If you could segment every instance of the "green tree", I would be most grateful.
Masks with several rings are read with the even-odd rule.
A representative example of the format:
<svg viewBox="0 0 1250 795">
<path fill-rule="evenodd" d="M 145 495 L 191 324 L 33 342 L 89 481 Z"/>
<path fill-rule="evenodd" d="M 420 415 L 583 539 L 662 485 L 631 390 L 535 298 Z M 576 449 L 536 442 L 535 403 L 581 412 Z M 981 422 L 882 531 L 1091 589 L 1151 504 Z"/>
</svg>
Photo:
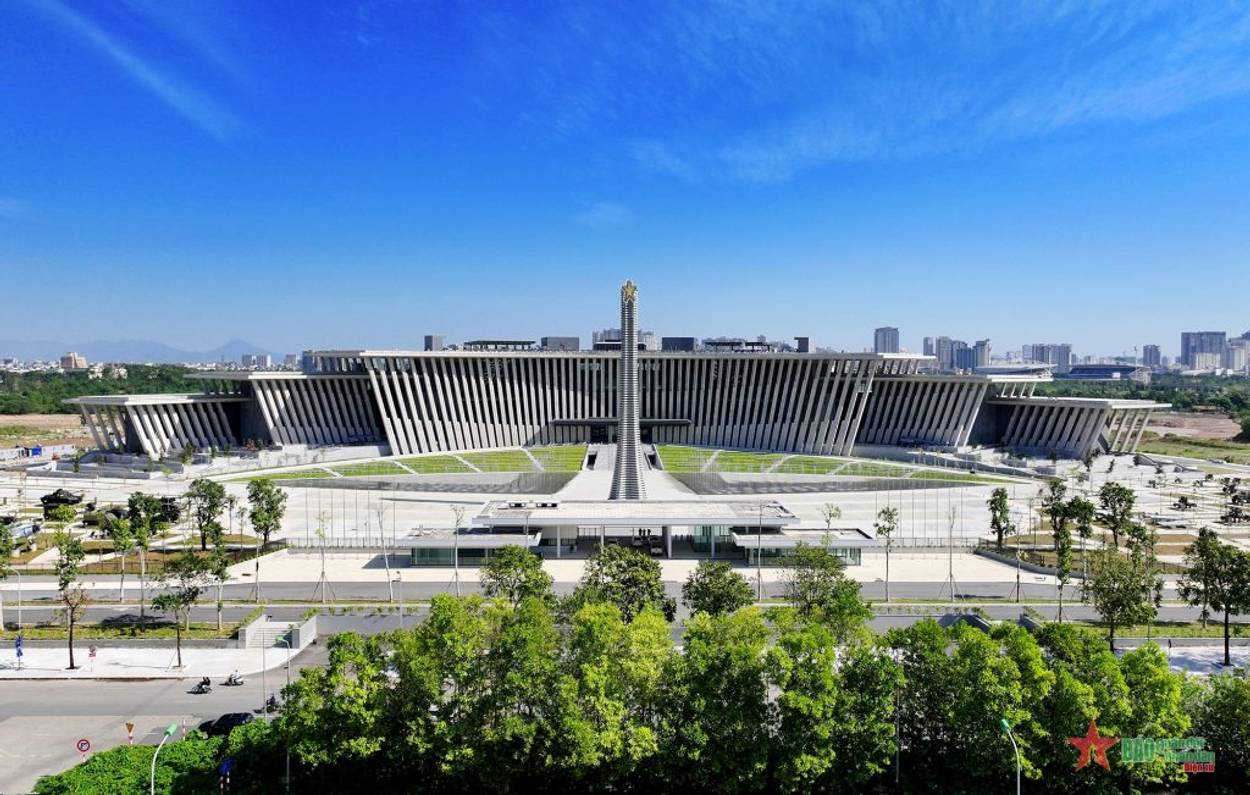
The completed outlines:
<svg viewBox="0 0 1250 795">
<path fill-rule="evenodd" d="M 230 579 L 229 567 L 233 561 L 230 555 L 223 528 L 214 521 L 213 524 L 217 526 L 208 528 L 208 536 L 213 539 L 213 548 L 207 558 L 208 575 L 216 588 L 217 629 L 220 634 L 224 629 L 224 586 Z"/>
<path fill-rule="evenodd" d="M 190 611 L 206 586 L 211 570 L 211 565 L 208 559 L 198 556 L 191 549 L 166 562 L 161 573 L 161 584 L 166 590 L 151 601 L 155 609 L 172 614 L 174 618 L 176 641 L 177 667 L 182 668 L 181 647 L 181 636 L 184 625 L 190 629 Z"/>
<path fill-rule="evenodd" d="M 696 613 L 686 625 L 683 654 L 674 658 L 672 670 L 666 675 L 661 744 L 669 752 L 664 781 L 668 790 L 714 791 L 727 793 L 748 792 L 760 789 L 764 785 L 768 759 L 771 712 L 767 689 L 767 665 L 766 650 L 769 631 L 757 608 L 747 608 L 724 616 Z"/>
<path fill-rule="evenodd" d="M 210 532 L 215 535 L 219 535 L 225 531 L 217 519 L 226 507 L 227 497 L 225 488 L 221 483 L 204 478 L 197 478 L 191 482 L 186 492 L 186 497 L 189 504 L 192 521 L 200 537 L 201 551 L 207 551 L 210 540 L 216 543 L 215 539 L 210 539 Z"/>
<path fill-rule="evenodd" d="M 895 748 L 893 714 L 894 692 L 902 683 L 899 668 L 887 657 L 862 646 L 840 651 L 838 642 L 828 628 L 814 623 L 800 622 L 783 631 L 768 655 L 770 681 L 776 693 L 776 732 L 773 739 L 770 766 L 774 780 L 771 789 L 783 791 L 826 791 L 863 792 L 872 778 L 887 768 Z"/>
<path fill-rule="evenodd" d="M 1093 503 L 1081 496 L 1074 496 L 1068 503 L 1068 516 L 1075 526 L 1078 537 L 1082 540 L 1081 551 L 1083 578 L 1088 576 L 1088 552 L 1089 544 L 1093 534 L 1093 524 L 1097 515 L 1097 509 Z"/>
<path fill-rule="evenodd" d="M 887 507 L 879 510 L 874 525 L 876 537 L 883 539 L 885 554 L 885 601 L 889 602 L 889 584 L 890 554 L 892 549 L 894 533 L 898 530 L 899 512 L 897 508 Z"/>
<path fill-rule="evenodd" d="M 73 536 L 69 532 L 62 530 L 55 534 L 54 541 L 58 554 L 54 565 L 58 584 L 58 596 L 61 606 L 60 610 L 66 621 L 68 630 L 69 670 L 76 669 L 74 653 L 74 636 L 76 624 L 81 617 L 90 598 L 80 584 L 81 566 L 85 557 L 85 551 L 81 540 Z"/>
<path fill-rule="evenodd" d="M 140 617 L 145 618 L 146 578 L 146 555 L 151 542 L 151 538 L 163 529 L 164 524 L 161 518 L 162 508 L 159 497 L 135 491 L 128 499 L 128 517 L 140 561 Z"/>
<path fill-rule="evenodd" d="M 1250 412 L 1242 415 L 1240 422 L 1241 432 L 1241 438 L 1244 440 L 1250 440 Z"/>
<path fill-rule="evenodd" d="M 1131 709 L 1130 716 L 1121 730 L 1125 736 L 1154 738 L 1185 737 L 1189 733 L 1190 721 L 1184 710 L 1182 695 L 1182 676 L 1170 670 L 1167 657 L 1157 644 L 1148 643 L 1126 651 L 1120 658 L 1120 667 L 1123 673 Z M 1124 765 L 1131 785 L 1151 785 L 1183 781 L 1177 764 L 1158 759 L 1153 762 Z"/>
<path fill-rule="evenodd" d="M 77 516 L 77 512 L 73 506 L 65 504 L 59 504 L 50 508 L 47 512 L 47 517 L 50 521 L 55 522 L 61 527 L 65 527 L 75 520 Z"/>
<path fill-rule="evenodd" d="M 135 795 L 149 792 L 149 775 L 155 750 L 153 745 L 122 746 L 90 755 L 87 761 L 58 774 L 40 778 L 33 790 L 36 795 L 78 795 L 82 793 L 113 793 Z M 183 740 L 168 742 L 159 754 L 155 768 L 155 792 L 168 795 L 172 793 L 215 792 L 219 786 L 217 767 L 222 738 L 207 738 L 193 733 Z"/>
<path fill-rule="evenodd" d="M 1212 608 L 1223 613 L 1224 665 L 1231 666 L 1230 645 L 1230 616 L 1250 611 L 1250 555 L 1220 542 L 1218 536 L 1207 528 L 1202 528 L 1196 541 L 1187 550 L 1185 560 L 1187 570 L 1178 585 L 1179 595 L 1192 606 L 1199 607 L 1204 625 Z"/>
<path fill-rule="evenodd" d="M 843 643 L 863 633 L 866 622 L 873 614 L 860 595 L 860 584 L 845 576 L 843 562 L 826 548 L 799 544 L 788 558 L 783 580 L 783 594 L 802 619 L 820 623 L 829 628 L 837 642 Z"/>
<path fill-rule="evenodd" d="M 1215 777 L 1230 792 L 1243 791 L 1250 778 L 1250 721 L 1247 717 L 1250 706 L 1250 679 L 1243 668 L 1226 674 L 1190 678 L 1189 682 L 1196 692 L 1191 695 L 1187 709 L 1192 721 L 1192 733 L 1207 740 L 1207 748 L 1215 753 L 1217 761 Z"/>
<path fill-rule="evenodd" d="M 1069 520 L 1070 512 L 1068 503 L 1061 502 L 1056 506 L 1052 506 L 1049 510 L 1052 522 L 1052 530 L 1056 555 L 1056 573 L 1058 588 L 1058 608 L 1057 615 L 1058 621 L 1062 624 L 1063 618 L 1064 590 L 1071 578 L 1072 560 L 1072 538 Z"/>
<path fill-rule="evenodd" d="M 673 645 L 667 622 L 655 608 L 646 608 L 627 623 L 613 604 L 589 604 L 579 610 L 571 622 L 563 688 L 566 701 L 562 729 L 568 754 L 563 761 L 580 788 L 610 791 L 626 789 L 640 766 L 653 765 L 661 750 L 656 725 L 665 672 L 672 665 Z"/>
<path fill-rule="evenodd" d="M 262 549 L 268 547 L 271 535 L 280 529 L 285 513 L 287 494 L 271 481 L 264 479 L 258 479 L 248 482 L 247 495 L 250 506 L 249 519 L 255 532 L 262 537 Z"/>
<path fill-rule="evenodd" d="M 0 522 L 0 582 L 9 578 L 15 571 L 12 565 L 12 559 L 15 549 L 15 542 L 11 527 L 8 523 Z M 5 625 L 3 611 L 3 591 L 0 589 L 0 632 L 4 629 Z"/>
<path fill-rule="evenodd" d="M 1061 480 L 1051 479 L 1048 483 L 1048 487 L 1042 498 L 1042 509 L 1050 521 L 1053 534 L 1057 535 L 1061 526 L 1065 526 L 1068 522 L 1068 506 L 1066 498 L 1067 488 Z M 1056 537 L 1055 542 L 1055 550 L 1058 551 Z"/>
<path fill-rule="evenodd" d="M 578 588 L 572 598 L 572 605 L 577 607 L 590 602 L 604 601 L 617 605 L 625 620 L 630 620 L 647 606 L 661 610 L 670 621 L 675 611 L 675 602 L 665 596 L 659 563 L 646 555 L 630 548 L 614 545 L 601 550 L 588 561 Z"/>
<path fill-rule="evenodd" d="M 694 613 L 702 612 L 719 615 L 733 612 L 754 603 L 754 591 L 746 579 L 736 572 L 727 561 L 701 560 L 682 586 L 682 602 Z"/>
<path fill-rule="evenodd" d="M 1007 489 L 1003 487 L 998 487 L 993 490 L 990 497 L 986 502 L 990 512 L 990 525 L 996 536 L 996 549 L 1002 552 L 1005 535 L 1013 529 L 1010 518 L 1009 497 Z"/>
<path fill-rule="evenodd" d="M 479 573 L 485 595 L 492 597 L 503 597 L 514 607 L 527 597 L 539 598 L 550 603 L 555 599 L 552 589 L 553 579 L 544 569 L 541 558 L 522 546 L 506 546 L 494 552 Z"/>
<path fill-rule="evenodd" d="M 842 517 L 843 513 L 841 508 L 835 504 L 831 503 L 826 503 L 821 506 L 820 513 L 826 525 L 826 531 L 829 532 L 832 530 L 832 523 Z"/>
<path fill-rule="evenodd" d="M 1120 483 L 1109 481 L 1099 489 L 1099 502 L 1102 512 L 1102 519 L 1111 531 L 1113 536 L 1113 543 L 1118 546 L 1121 533 L 1125 532 L 1131 522 L 1131 518 L 1136 502 L 1135 492 L 1130 488 Z"/>
<path fill-rule="evenodd" d="M 1108 630 L 1107 640 L 1113 652 L 1117 628 L 1142 623 L 1150 620 L 1154 614 L 1151 596 L 1154 586 L 1154 579 L 1150 572 L 1137 561 L 1121 555 L 1115 546 L 1106 546 L 1095 555 L 1090 578 L 1085 583 L 1084 598 L 1099 614 Z"/>
<path fill-rule="evenodd" d="M 136 545 L 134 533 L 132 532 L 130 520 L 123 517 L 109 521 L 106 528 L 114 553 L 118 556 L 120 577 L 119 585 L 120 599 L 124 604 L 125 598 L 125 561 L 128 554 L 133 551 Z"/>
<path fill-rule="evenodd" d="M 267 548 L 272 534 L 280 530 L 285 513 L 287 494 L 271 481 L 264 479 L 256 479 L 249 482 L 247 489 L 247 495 L 250 507 L 248 517 L 252 524 L 253 532 L 259 535 L 262 541 L 255 560 L 254 576 L 256 599 L 257 603 L 261 600 L 259 566 L 261 552 Z"/>
</svg>

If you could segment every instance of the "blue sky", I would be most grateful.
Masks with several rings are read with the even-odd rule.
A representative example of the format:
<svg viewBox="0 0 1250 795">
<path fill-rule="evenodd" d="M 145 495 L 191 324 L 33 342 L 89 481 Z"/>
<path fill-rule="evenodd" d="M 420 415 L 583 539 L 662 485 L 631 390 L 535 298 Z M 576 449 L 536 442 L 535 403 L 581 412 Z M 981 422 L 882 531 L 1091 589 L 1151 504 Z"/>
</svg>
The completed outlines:
<svg viewBox="0 0 1250 795">
<path fill-rule="evenodd" d="M 61 316 L 54 325 L 11 326 L 0 337 L 67 340 L 149 338 L 196 349 L 239 336 L 271 349 L 416 345 L 424 332 L 462 337 L 579 334 L 614 323 L 616 286 L 628 276 L 639 282 L 643 325 L 664 334 L 808 334 L 821 345 L 861 350 L 878 324 L 901 326 L 904 347 L 918 350 L 923 334 L 993 339 L 996 352 L 1034 341 L 1072 341 L 1078 353 L 1119 353 L 1152 341 L 1174 353 L 1181 329 L 1250 330 L 1246 298 L 1250 242 L 1250 5 L 1237 2 L 952 2 L 482 3 L 371 1 L 242 2 L 14 0 L 0 5 L 0 288 L 6 307 L 52 305 Z"/>
</svg>

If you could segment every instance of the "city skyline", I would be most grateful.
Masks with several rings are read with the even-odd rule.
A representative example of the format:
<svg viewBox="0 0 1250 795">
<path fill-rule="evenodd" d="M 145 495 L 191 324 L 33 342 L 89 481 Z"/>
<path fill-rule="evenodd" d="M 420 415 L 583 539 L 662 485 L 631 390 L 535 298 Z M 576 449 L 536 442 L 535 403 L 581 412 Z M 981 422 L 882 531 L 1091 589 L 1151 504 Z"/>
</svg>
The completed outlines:
<svg viewBox="0 0 1250 795">
<path fill-rule="evenodd" d="M 1181 329 L 1222 328 L 1239 335 L 1250 323 L 1233 301 L 1176 301 L 1146 314 L 1137 302 L 1106 300 L 1130 284 L 1166 303 L 1171 286 L 1197 270 L 1212 284 L 1238 282 L 1250 246 L 1245 185 L 1250 170 L 1246 8 L 1185 6 L 975 10 L 956 3 L 912 16 L 868 5 L 813 6 L 795 15 L 748 7 L 589 9 L 575 21 L 542 10 L 444 11 L 397 5 L 368 6 L 357 16 L 278 3 L 244 13 L 229 4 L 131 2 L 110 10 L 34 0 L 0 8 L 0 24 L 14 33 L 0 58 L 11 87 L 0 100 L 0 259 L 11 295 L 33 296 L 59 284 L 56 339 L 143 339 L 155 325 L 170 345 L 201 350 L 238 337 L 284 352 L 307 347 L 416 345 L 433 328 L 452 337 L 585 333 L 599 322 L 593 301 L 628 273 L 649 286 L 649 324 L 658 334 L 727 334 L 746 327 L 775 339 L 802 333 L 824 347 L 861 350 L 875 326 L 898 324 L 913 351 L 925 335 L 997 340 L 1002 351 L 1032 340 L 1064 340 L 1080 351 L 1114 354 L 1154 341 L 1172 354 Z M 559 327 L 537 327 L 533 306 L 562 306 Z M 44 338 L 48 330 L 27 326 L 5 336 Z M 113 306 L 104 329 L 96 314 Z"/>
</svg>

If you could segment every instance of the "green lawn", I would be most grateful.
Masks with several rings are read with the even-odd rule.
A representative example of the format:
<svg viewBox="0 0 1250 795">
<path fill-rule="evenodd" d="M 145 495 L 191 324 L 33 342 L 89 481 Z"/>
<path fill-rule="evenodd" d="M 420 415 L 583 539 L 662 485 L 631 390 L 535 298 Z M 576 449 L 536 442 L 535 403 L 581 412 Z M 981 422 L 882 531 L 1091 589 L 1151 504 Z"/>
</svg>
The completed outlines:
<svg viewBox="0 0 1250 795">
<path fill-rule="evenodd" d="M 1170 434 L 1160 436 L 1147 432 L 1138 447 L 1141 453 L 1204 459 L 1222 459 L 1237 464 L 1250 464 L 1250 443 L 1227 440 L 1219 440 L 1182 437 Z"/>
<path fill-rule="evenodd" d="M 308 470 L 297 470 L 286 472 L 266 474 L 258 474 L 229 479 L 225 482 L 250 482 L 256 480 L 267 480 L 274 481 L 304 479 L 326 478 L 328 479 L 333 477 L 332 473 L 320 468 Z"/>
<path fill-rule="evenodd" d="M 587 449 L 586 445 L 558 445 L 552 446 L 530 448 L 529 452 L 541 463 L 545 471 L 550 472 L 564 473 L 580 471 L 585 458 Z"/>
<path fill-rule="evenodd" d="M 476 452 L 463 453 L 461 457 L 483 472 L 530 472 L 537 471 L 536 465 L 523 450 L 511 450 Z"/>
<path fill-rule="evenodd" d="M 346 477 L 386 476 L 399 475 L 406 475 L 410 473 L 402 467 L 390 461 L 375 461 L 331 467 L 332 471 Z"/>
<path fill-rule="evenodd" d="M 999 478 L 954 470 L 932 469 L 916 471 L 910 477 L 914 479 L 946 481 L 951 482 L 984 483 L 994 484 L 1010 482 Z"/>
<path fill-rule="evenodd" d="M 711 449 L 669 445 L 657 445 L 657 452 L 665 470 L 676 473 L 696 473 L 702 471 L 702 467 L 715 451 Z"/>
<path fill-rule="evenodd" d="M 782 458 L 783 454 L 769 453 L 760 453 L 722 450 L 712 462 L 707 471 L 716 472 L 765 472 Z"/>
<path fill-rule="evenodd" d="M 448 455 L 429 455 L 427 456 L 413 457 L 397 459 L 397 461 L 418 474 L 470 473 L 472 470 L 456 457 Z"/>
<path fill-rule="evenodd" d="M 846 459 L 829 457 L 795 455 L 787 459 L 776 468 L 775 472 L 790 474 L 828 474 L 848 463 Z"/>
</svg>

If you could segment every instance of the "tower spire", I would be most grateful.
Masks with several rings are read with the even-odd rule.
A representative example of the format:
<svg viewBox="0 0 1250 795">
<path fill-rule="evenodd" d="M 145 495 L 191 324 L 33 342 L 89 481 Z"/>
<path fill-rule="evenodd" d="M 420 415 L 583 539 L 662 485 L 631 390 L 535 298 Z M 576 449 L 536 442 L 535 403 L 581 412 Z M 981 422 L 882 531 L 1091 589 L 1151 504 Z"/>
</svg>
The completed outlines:
<svg viewBox="0 0 1250 795">
<path fill-rule="evenodd" d="M 637 351 L 638 343 L 637 320 L 637 287 L 631 280 L 627 280 L 620 291 L 621 325 L 621 346 L 617 388 L 618 412 L 618 428 L 615 466 L 609 500 L 639 500 L 645 498 L 645 487 L 642 475 L 644 468 L 640 438 L 640 408 Z"/>
</svg>

